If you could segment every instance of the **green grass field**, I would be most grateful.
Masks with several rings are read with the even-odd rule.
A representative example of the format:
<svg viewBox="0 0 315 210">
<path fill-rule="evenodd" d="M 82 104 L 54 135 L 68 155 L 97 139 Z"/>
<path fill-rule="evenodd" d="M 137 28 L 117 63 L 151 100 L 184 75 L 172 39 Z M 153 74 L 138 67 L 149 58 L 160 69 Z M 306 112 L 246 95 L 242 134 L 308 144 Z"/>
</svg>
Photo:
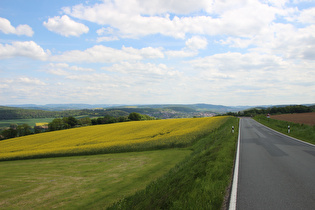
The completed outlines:
<svg viewBox="0 0 315 210">
<path fill-rule="evenodd" d="M 0 127 L 9 127 L 11 123 L 12 124 L 16 124 L 21 125 L 25 123 L 31 126 L 31 127 L 35 126 L 36 123 L 48 123 L 52 122 L 54 118 L 36 118 L 32 119 L 22 119 L 6 120 L 0 120 Z"/>
<path fill-rule="evenodd" d="M 315 126 L 290 122 L 283 121 L 274 119 L 268 119 L 266 116 L 262 115 L 258 115 L 254 117 L 256 121 L 282 133 L 310 143 L 315 144 Z M 288 133 L 288 125 L 290 125 L 290 133 Z"/>
<path fill-rule="evenodd" d="M 0 209 L 49 209 L 53 208 L 72 209 L 102 209 L 110 205 L 114 202 L 126 196 L 133 195 L 136 191 L 144 189 L 148 184 L 164 174 L 191 153 L 191 150 L 183 149 L 170 149 L 168 150 L 163 150 L 140 152 L 112 154 L 84 156 L 55 158 L 28 160 L 8 161 L 0 162 Z"/>
</svg>

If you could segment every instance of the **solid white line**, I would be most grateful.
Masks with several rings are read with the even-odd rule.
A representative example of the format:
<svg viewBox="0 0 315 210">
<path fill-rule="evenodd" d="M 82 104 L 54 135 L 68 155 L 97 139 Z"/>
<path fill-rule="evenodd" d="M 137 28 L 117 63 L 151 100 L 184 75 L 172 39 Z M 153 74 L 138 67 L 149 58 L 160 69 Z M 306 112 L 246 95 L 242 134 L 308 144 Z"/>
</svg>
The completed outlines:
<svg viewBox="0 0 315 210">
<path fill-rule="evenodd" d="M 240 138 L 241 124 L 241 120 L 240 118 L 239 125 L 238 142 L 236 154 L 236 157 L 234 169 L 233 181 L 231 195 L 230 197 L 229 210 L 236 210 L 237 196 L 237 191 L 239 167 L 239 158 L 240 142 Z"/>
</svg>

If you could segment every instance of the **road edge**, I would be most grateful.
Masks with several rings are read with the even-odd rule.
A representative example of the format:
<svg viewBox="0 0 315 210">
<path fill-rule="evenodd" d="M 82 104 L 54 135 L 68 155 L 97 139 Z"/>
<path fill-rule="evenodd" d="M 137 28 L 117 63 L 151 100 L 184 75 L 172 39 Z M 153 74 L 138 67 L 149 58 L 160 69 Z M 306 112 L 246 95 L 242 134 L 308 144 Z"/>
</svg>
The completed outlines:
<svg viewBox="0 0 315 210">
<path fill-rule="evenodd" d="M 311 143 L 307 142 L 304 141 L 293 137 L 280 132 L 273 129 L 263 124 L 252 118 L 252 119 L 264 127 L 270 130 L 274 131 L 274 132 L 289 138 L 293 140 L 297 141 L 301 143 L 303 143 L 310 146 L 315 147 L 315 145 Z"/>
<path fill-rule="evenodd" d="M 238 182 L 239 164 L 239 160 L 240 142 L 240 138 L 241 126 L 241 122 L 242 118 L 240 118 L 239 123 L 239 127 L 238 138 L 237 147 L 235 163 L 234 168 L 233 179 L 232 183 L 232 188 L 229 205 L 229 210 L 236 210 L 237 198 L 237 188 Z"/>
</svg>

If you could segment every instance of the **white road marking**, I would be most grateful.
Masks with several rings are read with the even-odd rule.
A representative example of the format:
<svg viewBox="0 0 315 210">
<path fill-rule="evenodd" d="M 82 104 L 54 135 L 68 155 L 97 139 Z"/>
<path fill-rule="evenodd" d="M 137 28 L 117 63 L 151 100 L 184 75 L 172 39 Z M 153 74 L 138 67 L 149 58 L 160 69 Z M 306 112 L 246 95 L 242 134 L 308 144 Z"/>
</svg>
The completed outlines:
<svg viewBox="0 0 315 210">
<path fill-rule="evenodd" d="M 234 170 L 233 181 L 231 195 L 230 197 L 229 210 L 236 210 L 237 196 L 237 191 L 239 167 L 239 158 L 240 142 L 240 138 L 241 124 L 241 120 L 240 118 L 239 125 L 238 141 L 237 145 L 238 144 L 236 153 L 236 157 Z"/>
</svg>

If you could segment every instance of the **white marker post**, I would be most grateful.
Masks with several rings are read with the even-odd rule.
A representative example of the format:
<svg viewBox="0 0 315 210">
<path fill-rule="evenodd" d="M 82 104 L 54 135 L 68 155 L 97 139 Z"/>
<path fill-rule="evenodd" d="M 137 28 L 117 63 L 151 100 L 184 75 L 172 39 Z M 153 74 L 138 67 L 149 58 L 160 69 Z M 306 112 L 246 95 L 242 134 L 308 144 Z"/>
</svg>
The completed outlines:
<svg viewBox="0 0 315 210">
<path fill-rule="evenodd" d="M 288 125 L 288 133 L 290 133 L 290 125 Z"/>
<path fill-rule="evenodd" d="M 234 126 L 232 126 L 232 133 L 234 133 Z"/>
</svg>

